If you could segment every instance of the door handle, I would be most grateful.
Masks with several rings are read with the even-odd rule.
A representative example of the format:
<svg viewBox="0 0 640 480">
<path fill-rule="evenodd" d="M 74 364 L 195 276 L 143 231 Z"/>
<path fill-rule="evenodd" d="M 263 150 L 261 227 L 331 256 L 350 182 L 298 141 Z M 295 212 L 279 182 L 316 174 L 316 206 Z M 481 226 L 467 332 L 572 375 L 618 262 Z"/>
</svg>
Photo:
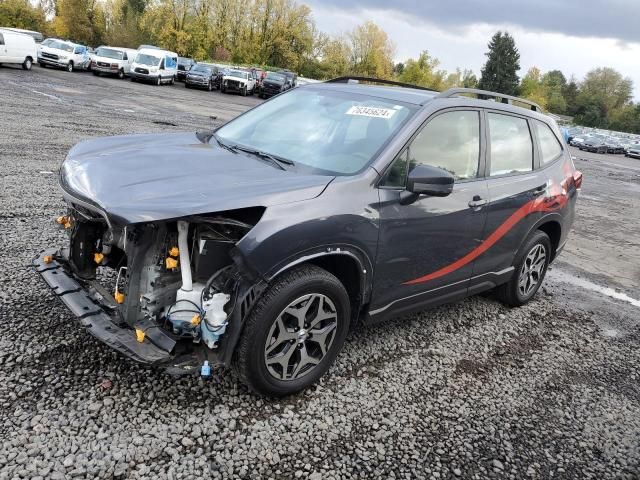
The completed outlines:
<svg viewBox="0 0 640 480">
<path fill-rule="evenodd" d="M 475 195 L 472 200 L 468 202 L 468 206 L 471 208 L 480 208 L 488 203 L 487 199 L 482 199 L 479 195 Z"/>
<path fill-rule="evenodd" d="M 546 184 L 544 185 L 538 186 L 538 187 L 534 189 L 532 193 L 534 196 L 538 196 L 544 194 L 546 191 Z"/>
</svg>

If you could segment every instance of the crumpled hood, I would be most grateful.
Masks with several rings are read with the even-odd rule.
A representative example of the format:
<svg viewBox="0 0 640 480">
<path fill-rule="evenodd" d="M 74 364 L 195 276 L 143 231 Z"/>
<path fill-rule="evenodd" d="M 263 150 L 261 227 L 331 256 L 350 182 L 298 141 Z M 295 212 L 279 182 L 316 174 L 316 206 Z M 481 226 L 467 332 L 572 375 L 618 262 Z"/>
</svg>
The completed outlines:
<svg viewBox="0 0 640 480">
<path fill-rule="evenodd" d="M 319 196 L 334 177 L 301 173 L 289 170 L 281 170 L 258 158 L 244 153 L 234 153 L 222 148 L 213 140 L 209 143 L 201 142 L 194 133 L 131 135 L 101 138 L 82 142 L 71 149 L 60 170 L 60 182 L 69 201 L 76 198 L 97 206 L 116 222 L 123 224 L 162 220 L 247 207 L 273 205 L 297 202 Z"/>
</svg>

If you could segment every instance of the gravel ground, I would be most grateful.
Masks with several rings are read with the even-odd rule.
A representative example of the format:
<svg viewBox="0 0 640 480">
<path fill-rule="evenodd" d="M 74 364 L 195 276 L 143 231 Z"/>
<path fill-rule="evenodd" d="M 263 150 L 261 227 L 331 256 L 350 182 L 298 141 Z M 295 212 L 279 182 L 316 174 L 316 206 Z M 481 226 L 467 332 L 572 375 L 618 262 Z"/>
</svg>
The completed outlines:
<svg viewBox="0 0 640 480">
<path fill-rule="evenodd" d="M 258 99 L 187 90 L 182 86 L 160 87 L 37 68 L 30 72 L 0 68 L 0 154 L 2 185 L 0 200 L 0 280 L 0 478 L 53 478 L 374 478 L 640 478 L 640 335 L 638 302 L 640 236 L 637 211 L 640 206 L 640 162 L 617 157 L 576 154 L 578 167 L 585 173 L 585 185 L 572 238 L 535 301 L 520 309 L 508 309 L 489 297 L 479 297 L 352 333 L 337 363 L 318 386 L 285 400 L 273 401 L 252 396 L 226 371 L 217 372 L 209 382 L 193 376 L 176 380 L 163 373 L 138 367 L 99 343 L 81 329 L 27 265 L 38 250 L 66 240 L 51 220 L 63 209 L 55 172 L 67 151 L 75 142 L 91 136 L 197 128 L 211 124 L 211 114 L 223 121 L 258 103 Z M 613 298 L 600 287 L 613 287 L 622 300 Z"/>
</svg>

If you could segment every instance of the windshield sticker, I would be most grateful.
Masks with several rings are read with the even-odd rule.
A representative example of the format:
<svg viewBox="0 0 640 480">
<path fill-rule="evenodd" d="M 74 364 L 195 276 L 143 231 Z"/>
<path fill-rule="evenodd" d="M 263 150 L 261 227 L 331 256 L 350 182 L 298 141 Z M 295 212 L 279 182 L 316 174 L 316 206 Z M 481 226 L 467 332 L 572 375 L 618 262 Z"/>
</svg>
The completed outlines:
<svg viewBox="0 0 640 480">
<path fill-rule="evenodd" d="M 382 118 L 389 119 L 395 114 L 397 110 L 377 107 L 356 106 L 352 106 L 346 113 L 348 115 L 353 115 L 370 117 L 375 118 Z"/>
</svg>

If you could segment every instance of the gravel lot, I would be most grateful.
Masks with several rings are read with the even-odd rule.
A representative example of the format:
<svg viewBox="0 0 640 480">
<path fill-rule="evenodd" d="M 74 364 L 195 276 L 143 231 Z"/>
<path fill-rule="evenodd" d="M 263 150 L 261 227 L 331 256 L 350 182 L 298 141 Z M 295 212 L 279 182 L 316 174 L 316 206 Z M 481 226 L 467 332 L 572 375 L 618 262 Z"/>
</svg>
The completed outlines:
<svg viewBox="0 0 640 480">
<path fill-rule="evenodd" d="M 640 307 L 638 289 L 640 282 L 640 160 L 575 152 L 585 180 L 575 232 L 536 300 L 524 308 L 509 310 L 489 297 L 480 297 L 352 333 L 337 363 L 319 386 L 286 400 L 272 401 L 251 396 L 228 372 L 218 372 L 210 382 L 193 377 L 176 380 L 160 372 L 143 369 L 112 352 L 79 328 L 27 264 L 39 249 L 66 241 L 51 220 L 63 209 L 55 172 L 70 147 L 84 138 L 122 133 L 191 130 L 233 117 L 260 100 L 184 89 L 183 85 L 160 87 L 35 67 L 32 72 L 0 67 L 0 155 L 2 183 L 0 198 L 0 281 L 0 478 L 325 478 L 640 478 Z"/>
</svg>

